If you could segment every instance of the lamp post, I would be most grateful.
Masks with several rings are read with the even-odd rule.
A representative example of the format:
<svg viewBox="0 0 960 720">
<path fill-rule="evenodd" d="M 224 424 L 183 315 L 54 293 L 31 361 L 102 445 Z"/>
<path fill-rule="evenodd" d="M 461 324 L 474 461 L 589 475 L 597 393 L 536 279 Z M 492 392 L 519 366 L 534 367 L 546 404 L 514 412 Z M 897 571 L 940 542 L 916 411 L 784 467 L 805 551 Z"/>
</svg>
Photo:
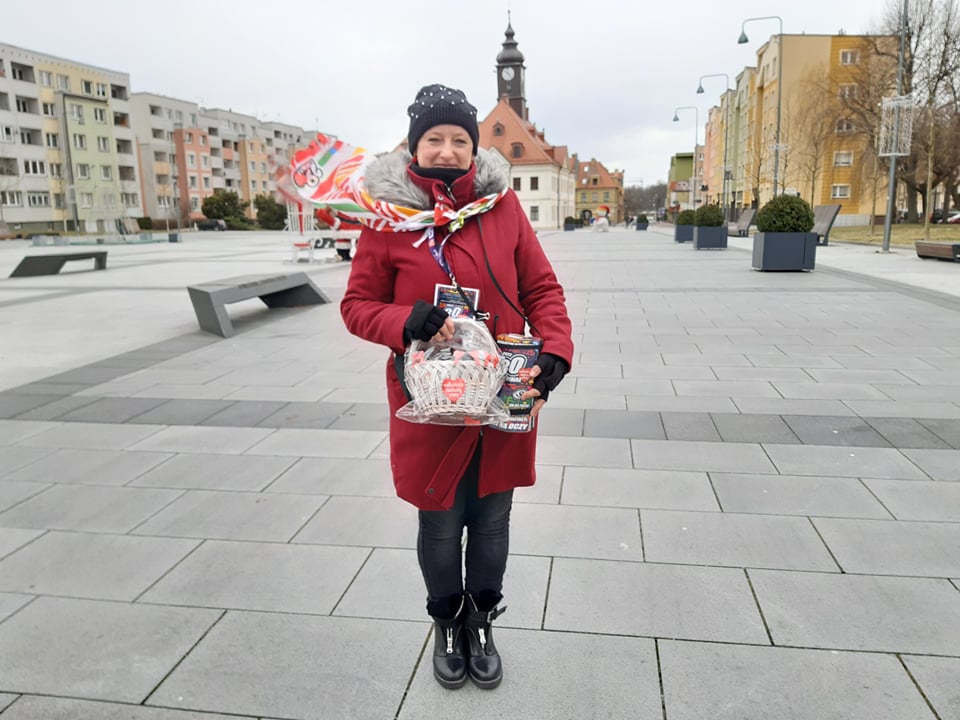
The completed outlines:
<svg viewBox="0 0 960 720">
<path fill-rule="evenodd" d="M 727 163 L 730 103 L 730 98 L 726 96 L 727 108 L 724 131 L 723 168 L 721 205 L 723 209 L 725 218 L 729 220 L 727 200 L 728 186 L 728 174 Z M 700 76 L 696 92 L 703 95 L 704 91 L 702 84 L 703 79 L 714 77 L 722 77 L 726 79 L 726 93 L 729 93 L 730 87 L 730 83 L 729 76 L 725 73 L 714 73 Z"/>
<path fill-rule="evenodd" d="M 778 37 L 779 53 L 777 64 L 777 99 L 776 128 L 774 150 L 773 191 L 775 197 L 778 193 L 779 154 L 780 146 L 782 95 L 782 69 L 784 52 L 783 47 L 783 26 L 782 19 L 778 16 L 765 16 L 761 17 L 749 18 L 742 22 L 741 34 L 738 40 L 739 45 L 750 42 L 744 30 L 746 23 L 753 21 L 776 19 L 779 23 L 779 33 Z"/>
<path fill-rule="evenodd" d="M 692 209 L 696 211 L 697 160 L 698 130 L 699 125 L 698 110 L 696 106 L 683 106 L 675 108 L 673 122 L 679 122 L 678 112 L 681 110 L 693 110 L 695 114 L 695 139 L 693 151 L 693 175 L 691 189 L 691 201 Z"/>
</svg>

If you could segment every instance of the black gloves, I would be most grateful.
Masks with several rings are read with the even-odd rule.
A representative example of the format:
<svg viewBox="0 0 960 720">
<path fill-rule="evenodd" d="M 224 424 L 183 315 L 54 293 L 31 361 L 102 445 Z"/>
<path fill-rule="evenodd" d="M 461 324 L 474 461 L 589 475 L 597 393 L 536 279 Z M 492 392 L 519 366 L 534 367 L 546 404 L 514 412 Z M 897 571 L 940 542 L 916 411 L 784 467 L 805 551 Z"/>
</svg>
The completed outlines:
<svg viewBox="0 0 960 720">
<path fill-rule="evenodd" d="M 423 300 L 417 300 L 404 325 L 404 340 L 405 344 L 414 339 L 429 341 L 440 329 L 449 315 L 446 311 Z"/>
<path fill-rule="evenodd" d="M 542 353 L 535 364 L 541 368 L 541 372 L 534 381 L 532 387 L 540 392 L 539 399 L 546 401 L 550 392 L 556 388 L 570 369 L 569 365 L 562 358 L 549 353 Z"/>
</svg>

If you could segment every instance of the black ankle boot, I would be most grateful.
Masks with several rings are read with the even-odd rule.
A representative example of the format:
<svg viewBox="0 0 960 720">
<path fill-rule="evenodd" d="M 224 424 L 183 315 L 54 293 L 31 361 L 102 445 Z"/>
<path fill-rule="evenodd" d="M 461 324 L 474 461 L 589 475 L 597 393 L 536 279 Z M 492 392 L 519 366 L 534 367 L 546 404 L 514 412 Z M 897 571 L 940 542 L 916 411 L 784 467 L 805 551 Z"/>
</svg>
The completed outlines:
<svg viewBox="0 0 960 720">
<path fill-rule="evenodd" d="M 505 611 L 506 607 L 501 609 L 496 606 L 503 597 L 499 592 L 483 591 L 477 594 L 466 593 L 466 606 L 463 618 L 467 644 L 467 670 L 471 679 L 480 689 L 495 689 L 502 681 L 502 662 L 493 640 L 492 631 L 492 621 Z"/>
<path fill-rule="evenodd" d="M 465 654 L 466 643 L 461 619 L 464 603 L 462 594 L 437 601 L 428 601 L 427 609 L 434 621 L 434 645 L 433 664 L 435 680 L 446 689 L 455 689 L 463 686 L 467 677 L 467 666 Z"/>
</svg>

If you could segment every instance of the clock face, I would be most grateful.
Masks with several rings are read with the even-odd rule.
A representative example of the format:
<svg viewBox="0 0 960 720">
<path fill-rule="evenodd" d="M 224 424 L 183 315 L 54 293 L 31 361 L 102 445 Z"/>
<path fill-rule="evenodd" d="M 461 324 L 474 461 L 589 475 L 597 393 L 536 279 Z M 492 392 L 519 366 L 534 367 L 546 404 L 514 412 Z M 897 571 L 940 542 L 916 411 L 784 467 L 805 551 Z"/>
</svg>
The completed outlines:
<svg viewBox="0 0 960 720">
<path fill-rule="evenodd" d="M 515 74 L 514 68 L 510 67 L 506 67 L 501 71 L 501 75 L 504 80 L 509 81 L 513 79 Z"/>
</svg>

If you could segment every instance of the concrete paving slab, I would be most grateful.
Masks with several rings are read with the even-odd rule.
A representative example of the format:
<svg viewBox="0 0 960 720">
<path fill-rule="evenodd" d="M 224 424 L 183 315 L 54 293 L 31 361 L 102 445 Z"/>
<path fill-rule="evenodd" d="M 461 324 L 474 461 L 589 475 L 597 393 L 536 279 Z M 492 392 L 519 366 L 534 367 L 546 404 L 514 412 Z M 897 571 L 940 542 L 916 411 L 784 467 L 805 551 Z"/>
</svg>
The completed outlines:
<svg viewBox="0 0 960 720">
<path fill-rule="evenodd" d="M 546 465 L 583 466 L 602 467 L 631 467 L 630 441 L 626 439 L 602 438 L 578 438 L 550 436 L 538 437 L 537 459 L 539 463 Z"/>
<path fill-rule="evenodd" d="M 960 481 L 960 450 L 904 449 L 903 454 L 918 466 L 931 478 L 935 480 L 953 482 Z"/>
<path fill-rule="evenodd" d="M 57 427 L 57 423 L 49 422 L 28 421 L 18 420 L 8 420 L 0 419 L 0 452 L 4 451 L 9 446 L 14 446 L 23 439 L 43 432 L 52 428 Z"/>
<path fill-rule="evenodd" d="M 416 508 L 395 497 L 364 497 L 332 496 L 297 534 L 293 541 L 297 543 L 362 546 L 371 547 L 415 548 L 418 523 Z"/>
<path fill-rule="evenodd" d="M 874 447 L 891 447 L 890 443 L 862 418 L 806 415 L 787 415 L 782 418 L 789 428 L 804 444 Z"/>
<path fill-rule="evenodd" d="M 351 495 L 371 497 L 394 497 L 395 493 L 388 459 L 379 458 L 357 459 L 334 458 L 300 458 L 290 465 L 270 483 L 267 492 L 326 495 Z M 237 459 L 242 463 L 251 462 L 255 457 L 283 461 L 282 457 L 254 456 L 247 455 Z"/>
<path fill-rule="evenodd" d="M 665 435 L 660 413 L 654 412 L 637 412 L 589 409 L 583 412 L 583 435 L 589 437 L 665 439 Z"/>
<path fill-rule="evenodd" d="M 36 597 L 32 595 L 9 593 L 0 593 L 0 622 L 2 622 Z M 0 694 L 0 711 L 4 706 L 3 699 L 4 695 Z"/>
<path fill-rule="evenodd" d="M 7 660 L 0 665 L 0 686 L 13 692 L 141 703 L 218 619 L 218 611 L 86 600 L 39 597 L 0 625 L 0 653 Z M 37 652 L 37 648 L 49 648 L 48 652 Z"/>
<path fill-rule="evenodd" d="M 776 415 L 756 414 L 740 414 L 719 413 L 711 415 L 711 419 L 722 441 L 727 442 L 750 443 L 772 443 L 797 444 L 801 442 L 780 416 Z"/>
<path fill-rule="evenodd" d="M 887 440 L 892 446 L 899 448 L 944 449 L 950 449 L 950 445 L 938 435 L 931 431 L 918 421 L 912 418 L 868 418 L 863 419 Z"/>
<path fill-rule="evenodd" d="M 330 614 L 370 554 L 367 548 L 309 546 L 254 542 L 230 542 L 209 540 L 161 579 L 140 598 L 142 602 L 183 606 L 263 611 L 285 613 Z M 0 562 L 0 579 L 4 565 Z"/>
<path fill-rule="evenodd" d="M 86 450 L 94 449 L 109 450 L 120 450 L 130 447 L 162 430 L 162 426 L 146 425 L 121 425 L 106 423 L 57 423 L 56 425 L 38 433 L 30 435 L 18 441 L 21 446 L 63 449 L 68 448 Z"/>
<path fill-rule="evenodd" d="M 960 524 L 950 523 L 844 519 L 836 518 L 814 518 L 813 522 L 845 572 L 881 575 L 897 575 L 931 577 L 960 577 Z"/>
<path fill-rule="evenodd" d="M 562 484 L 565 469 L 561 466 L 551 466 L 537 465 L 535 469 L 536 475 L 536 481 L 534 485 L 515 489 L 514 494 L 514 503 L 559 504 Z"/>
<path fill-rule="evenodd" d="M 945 658 L 905 655 L 902 660 L 935 710 L 943 720 L 960 718 L 960 658 Z"/>
<path fill-rule="evenodd" d="M 289 718 L 325 717 L 379 720 L 396 715 L 429 628 L 423 623 L 348 618 L 238 612 L 230 612 L 216 625 L 150 696 L 150 703 L 173 708 Z M 369 670 L 385 637 L 391 638 L 391 662 L 378 662 L 375 680 Z M 336 648 L 336 653 L 317 652 L 324 648 Z M 249 652 L 251 642 L 259 651 Z M 276 672 L 281 664 L 285 671 Z"/>
<path fill-rule="evenodd" d="M 896 658 L 888 655 L 684 642 L 666 640 L 659 643 L 666 715 L 671 720 L 699 720 L 707 715 L 713 720 L 767 720 L 771 718 L 790 718 L 794 720 L 822 720 L 826 718 L 843 718 L 847 720 L 899 720 L 906 718 L 933 720 L 934 716 Z"/>
<path fill-rule="evenodd" d="M 131 602 L 198 545 L 198 541 L 161 538 L 140 538 L 127 536 L 51 531 L 0 561 L 0 591 Z"/>
<path fill-rule="evenodd" d="M 554 562 L 544 628 L 550 630 L 603 634 L 695 639 L 716 642 L 729 642 L 766 645 L 769 641 L 762 620 L 742 570 L 727 568 L 690 567 L 641 563 L 597 561 L 557 558 Z"/>
<path fill-rule="evenodd" d="M 268 428 L 235 427 L 237 428 L 215 427 L 170 426 L 160 429 L 129 447 L 134 450 L 177 453 L 220 454 L 243 454 L 276 431 Z"/>
<path fill-rule="evenodd" d="M 57 420 L 65 414 L 72 411 L 97 402 L 98 398 L 94 396 L 84 396 L 78 395 L 56 396 L 48 395 L 50 402 L 36 406 L 31 409 L 16 414 L 15 419 L 20 420 L 32 420 L 36 421 Z M 2 400 L 4 407 L 6 407 L 6 400 Z"/>
<path fill-rule="evenodd" d="M 680 441 L 630 440 L 634 467 L 643 469 L 680 470 L 710 472 L 721 472 L 772 473 L 775 469 L 759 444 Z"/>
<path fill-rule="evenodd" d="M 36 530 L 0 527 L 0 558 L 10 554 L 29 543 L 43 534 L 43 531 Z"/>
<path fill-rule="evenodd" d="M 0 484 L 0 512 L 5 510 L 45 490 L 49 485 L 38 483 L 19 482 L 5 479 Z"/>
<path fill-rule="evenodd" d="M 935 579 L 783 572 L 767 570 L 749 570 L 750 579 L 775 644 L 848 650 L 945 655 L 956 656 L 960 645 L 960 595 L 947 581 Z"/>
<path fill-rule="evenodd" d="M 145 412 L 131 418 L 131 422 L 138 423 L 160 425 L 196 425 L 213 415 L 229 407 L 233 402 L 228 400 L 206 399 L 164 399 L 160 404 Z"/>
<path fill-rule="evenodd" d="M 715 511 L 719 508 L 706 473 L 675 471 L 659 471 L 620 469 L 579 468 L 571 467 L 564 470 L 562 504 L 627 508 L 674 509 L 686 510 Z"/>
<path fill-rule="evenodd" d="M 634 396 L 626 396 L 626 408 L 632 412 L 682 412 L 705 413 L 735 413 L 739 412 L 736 404 L 730 398 L 720 397 L 680 397 Z"/>
<path fill-rule="evenodd" d="M 925 480 L 930 477 L 905 456 L 906 451 L 901 452 L 892 448 L 850 447 L 836 447 L 820 445 L 810 445 L 796 446 L 765 443 L 763 447 L 780 473 L 786 475 L 801 475 L 851 477 L 866 477 Z"/>
<path fill-rule="evenodd" d="M 680 441 L 696 441 L 719 442 L 721 437 L 709 414 L 703 413 L 663 412 L 661 417 L 666 439 Z"/>
<path fill-rule="evenodd" d="M 6 476 L 8 480 L 36 483 L 77 484 L 118 486 L 126 484 L 171 458 L 170 453 L 111 450 L 86 450 L 69 448 L 52 453 Z"/>
<path fill-rule="evenodd" d="M 530 504 L 515 504 L 511 513 L 510 546 L 512 552 L 528 555 L 552 556 L 641 561 L 643 557 L 638 514 L 632 509 L 558 506 Z M 570 532 L 570 528 L 578 528 L 576 533 Z"/>
<path fill-rule="evenodd" d="M 188 712 L 130 704 L 110 703 L 24 695 L 6 711 L 4 717 L 13 720 L 257 720 L 251 716 L 241 716 Z"/>
<path fill-rule="evenodd" d="M 645 557 L 650 562 L 713 566 L 756 567 L 827 572 L 840 570 L 806 518 L 731 513 L 642 510 L 640 514 Z"/>
<path fill-rule="evenodd" d="M 501 686 L 493 693 L 474 688 L 471 683 L 458 691 L 455 700 L 432 679 L 431 659 L 427 654 L 422 658 L 398 717 L 399 720 L 422 720 L 437 717 L 438 708 L 443 708 L 444 717 L 453 720 L 465 720 L 478 717 L 505 718 L 541 717 L 546 718 L 658 718 L 662 714 L 655 648 L 652 641 L 638 638 L 608 637 L 559 633 L 544 633 L 498 628 L 495 635 L 498 649 L 503 657 L 505 677 Z M 544 657 L 551 658 L 551 672 L 543 673 Z"/>
<path fill-rule="evenodd" d="M 135 487 L 149 487 L 203 490 L 223 490 L 259 492 L 265 489 L 298 460 L 293 457 L 267 456 L 226 455 L 195 453 L 169 454 L 164 462 L 130 480 L 128 484 Z"/>
<path fill-rule="evenodd" d="M 711 473 L 710 478 L 722 508 L 725 512 L 782 515 L 851 517 L 888 519 L 892 516 L 859 479 L 849 478 L 783 475 L 737 474 L 733 473 Z M 910 485 L 921 481 L 909 481 Z"/>
<path fill-rule="evenodd" d="M 274 542 L 288 542 L 310 519 L 326 500 L 326 496 L 191 490 L 177 494 L 177 499 L 137 526 L 135 534 L 173 537 Z M 140 492 L 162 492 L 158 490 L 140 490 Z"/>
<path fill-rule="evenodd" d="M 386 439 L 386 433 L 371 431 L 352 431 L 325 429 L 304 429 L 282 428 L 271 432 L 247 451 L 250 455 L 271 455 L 312 457 L 369 458 L 375 450 Z"/>
<path fill-rule="evenodd" d="M 960 523 L 960 483 L 948 483 L 933 481 L 905 481 L 865 479 L 863 482 L 896 519 L 903 520 Z"/>
<path fill-rule="evenodd" d="M 922 418 L 918 420 L 922 425 L 942 439 L 954 449 L 960 449 L 960 420 Z"/>
<path fill-rule="evenodd" d="M 85 532 L 127 533 L 182 495 L 180 491 L 170 490 L 82 485 L 54 485 L 29 499 L 0 514 L 0 526 L 10 528 L 31 528 L 39 530 L 52 529 Z"/>
</svg>

